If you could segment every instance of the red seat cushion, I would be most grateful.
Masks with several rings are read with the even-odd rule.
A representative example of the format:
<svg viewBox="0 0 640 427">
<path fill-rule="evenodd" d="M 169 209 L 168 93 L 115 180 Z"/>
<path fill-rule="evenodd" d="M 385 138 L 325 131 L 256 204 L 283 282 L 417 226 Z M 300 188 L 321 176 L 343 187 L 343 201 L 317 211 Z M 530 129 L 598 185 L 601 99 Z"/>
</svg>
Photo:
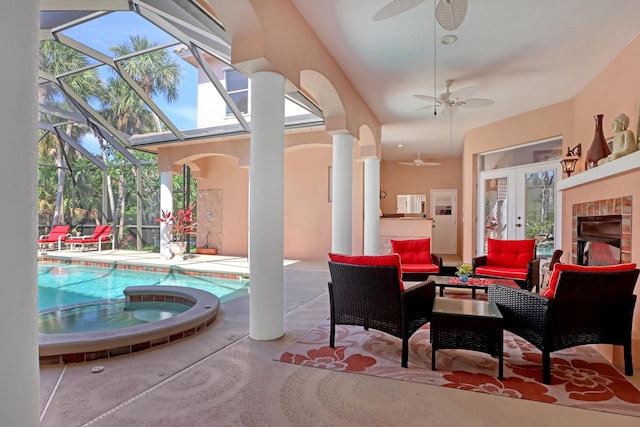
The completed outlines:
<svg viewBox="0 0 640 427">
<path fill-rule="evenodd" d="M 541 294 L 549 298 L 554 297 L 559 277 L 562 271 L 574 271 L 597 272 L 603 272 L 624 271 L 636 269 L 636 263 L 627 263 L 602 266 L 587 266 L 568 264 L 556 263 L 555 265 L 549 281 L 549 287 Z"/>
<path fill-rule="evenodd" d="M 341 254 L 329 253 L 330 260 L 334 262 L 359 265 L 378 266 L 396 266 L 398 271 L 400 290 L 404 290 L 404 285 L 402 281 L 402 271 L 399 254 L 393 254 L 374 256 L 363 255 L 361 256 L 354 256 Z"/>
<path fill-rule="evenodd" d="M 406 264 L 402 263 L 402 271 L 412 273 L 439 273 L 439 266 L 431 263 L 427 264 Z"/>
<path fill-rule="evenodd" d="M 402 264 L 432 264 L 432 259 L 430 251 L 430 238 L 426 238 L 424 239 L 394 240 L 390 240 L 392 252 L 397 253 L 400 257 Z"/>
<path fill-rule="evenodd" d="M 476 267 L 475 274 L 479 276 L 490 276 L 497 277 L 506 278 L 514 280 L 521 280 L 526 281 L 528 274 L 528 267 L 522 268 L 505 267 L 497 266 L 480 266 Z"/>
<path fill-rule="evenodd" d="M 487 257 L 486 266 L 494 266 L 514 268 L 527 268 L 529 262 L 535 258 L 535 239 L 511 240 L 501 240 L 488 238 L 487 241 Z"/>
</svg>

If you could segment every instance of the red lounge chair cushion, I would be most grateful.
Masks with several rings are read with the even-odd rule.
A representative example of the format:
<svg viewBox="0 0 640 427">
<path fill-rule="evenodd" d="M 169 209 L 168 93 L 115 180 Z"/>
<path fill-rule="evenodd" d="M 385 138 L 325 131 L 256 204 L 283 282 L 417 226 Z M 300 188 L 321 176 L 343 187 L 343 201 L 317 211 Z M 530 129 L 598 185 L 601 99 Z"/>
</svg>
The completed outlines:
<svg viewBox="0 0 640 427">
<path fill-rule="evenodd" d="M 608 272 L 632 270 L 636 268 L 636 263 L 627 263 L 602 266 L 587 266 L 568 264 L 556 263 L 555 265 L 549 281 L 549 287 L 541 294 L 549 298 L 554 297 L 559 277 L 562 271 L 574 271 L 597 272 Z"/>
<path fill-rule="evenodd" d="M 400 260 L 400 256 L 397 254 L 392 254 L 376 256 L 369 256 L 365 255 L 361 256 L 354 256 L 341 254 L 329 253 L 329 257 L 331 261 L 335 262 L 358 265 L 381 266 L 396 266 L 398 271 L 400 287 L 401 290 L 404 290 L 404 285 L 402 281 L 402 270 Z"/>
<path fill-rule="evenodd" d="M 390 240 L 392 251 L 400 256 L 401 262 L 403 265 L 408 264 L 432 264 L 432 259 L 430 251 L 430 238 L 424 238 L 426 239 L 400 240 Z"/>
<path fill-rule="evenodd" d="M 49 235 L 45 236 L 40 239 L 38 239 L 38 243 L 45 243 L 58 242 L 58 240 L 61 236 L 61 241 L 65 241 L 66 237 L 70 230 L 70 225 L 53 225 L 51 231 Z"/>
<path fill-rule="evenodd" d="M 535 239 L 513 240 L 499 240 L 489 238 L 487 245 L 487 255 L 486 266 L 492 266 L 514 268 L 526 269 L 530 261 L 534 259 L 535 255 Z M 480 273 L 476 269 L 476 275 Z"/>
<path fill-rule="evenodd" d="M 94 230 L 94 232 L 92 236 L 91 235 L 91 239 L 99 239 L 102 235 L 106 235 L 110 234 L 112 227 L 113 226 L 107 225 L 97 225 Z"/>
</svg>

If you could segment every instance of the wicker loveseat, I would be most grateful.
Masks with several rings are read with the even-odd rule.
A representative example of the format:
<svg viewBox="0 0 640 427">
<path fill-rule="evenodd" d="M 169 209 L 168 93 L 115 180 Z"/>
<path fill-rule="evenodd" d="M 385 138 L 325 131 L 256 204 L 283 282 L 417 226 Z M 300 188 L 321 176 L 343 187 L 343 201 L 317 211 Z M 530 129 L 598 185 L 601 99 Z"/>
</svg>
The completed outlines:
<svg viewBox="0 0 640 427">
<path fill-rule="evenodd" d="M 602 267 L 589 267 L 561 264 L 556 264 L 551 279 L 547 296 L 534 294 L 524 290 L 511 288 L 500 285 L 494 285 L 488 288 L 488 300 L 495 302 L 503 315 L 504 328 L 525 339 L 542 351 L 542 379 L 545 384 L 551 384 L 551 370 L 550 353 L 558 350 L 586 344 L 609 344 L 624 346 L 625 375 L 633 375 L 631 345 L 632 321 L 636 298 L 633 292 L 639 272 L 634 263 Z"/>
<path fill-rule="evenodd" d="M 435 297 L 435 284 L 431 281 L 421 283 L 404 290 L 397 265 L 366 265 L 372 263 L 370 259 L 383 257 L 350 257 L 340 256 L 342 261 L 350 261 L 349 257 L 359 264 L 329 261 L 331 280 L 328 284 L 330 301 L 330 346 L 335 347 L 335 324 L 363 326 L 367 331 L 370 327 L 402 339 L 402 354 L 401 367 L 407 367 L 408 359 L 408 340 L 422 326 L 431 320 L 432 308 Z M 373 259 L 374 264 L 378 261 Z"/>
</svg>

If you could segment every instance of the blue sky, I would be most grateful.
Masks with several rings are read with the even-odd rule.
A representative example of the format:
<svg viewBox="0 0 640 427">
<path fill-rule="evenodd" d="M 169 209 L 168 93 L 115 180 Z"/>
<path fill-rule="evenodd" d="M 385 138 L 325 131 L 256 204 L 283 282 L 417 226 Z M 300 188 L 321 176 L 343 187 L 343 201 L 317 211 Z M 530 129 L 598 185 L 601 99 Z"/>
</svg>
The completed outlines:
<svg viewBox="0 0 640 427">
<path fill-rule="evenodd" d="M 115 12 L 94 20 L 64 31 L 64 34 L 109 56 L 114 56 L 108 48 L 123 43 L 134 35 L 140 35 L 157 44 L 169 43 L 175 41 L 172 37 L 140 16 L 132 12 Z M 196 128 L 197 106 L 197 69 L 173 54 L 173 48 L 168 49 L 182 68 L 183 72 L 178 101 L 171 104 L 167 103 L 161 96 L 153 99 L 180 130 L 187 130 Z M 91 138 L 86 138 L 82 144 L 91 151 L 98 150 L 97 142 Z M 105 79 L 112 75 L 102 72 Z"/>
</svg>

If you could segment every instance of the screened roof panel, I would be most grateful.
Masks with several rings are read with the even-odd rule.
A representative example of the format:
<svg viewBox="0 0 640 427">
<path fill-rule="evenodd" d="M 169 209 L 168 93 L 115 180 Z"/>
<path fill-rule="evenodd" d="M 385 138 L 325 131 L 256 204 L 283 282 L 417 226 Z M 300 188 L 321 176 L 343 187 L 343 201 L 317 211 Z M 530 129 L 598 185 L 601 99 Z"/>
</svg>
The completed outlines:
<svg viewBox="0 0 640 427">
<path fill-rule="evenodd" d="M 194 1 L 138 0 L 112 0 L 105 2 L 89 2 L 82 0 L 41 0 L 41 26 L 40 118 L 45 130 L 55 128 L 50 125 L 76 121 L 83 125 L 67 137 L 80 147 L 94 153 L 100 152 L 96 130 L 107 135 L 106 142 L 119 147 L 161 143 L 250 133 L 250 80 L 232 74 L 233 80 L 226 82 L 223 70 L 234 70 L 229 64 L 231 55 L 230 38 L 218 21 Z M 302 102 L 294 96 L 296 103 L 287 101 L 285 126 L 322 123 L 322 112 L 301 95 Z M 215 67 L 202 66 L 212 58 L 217 58 Z"/>
</svg>

